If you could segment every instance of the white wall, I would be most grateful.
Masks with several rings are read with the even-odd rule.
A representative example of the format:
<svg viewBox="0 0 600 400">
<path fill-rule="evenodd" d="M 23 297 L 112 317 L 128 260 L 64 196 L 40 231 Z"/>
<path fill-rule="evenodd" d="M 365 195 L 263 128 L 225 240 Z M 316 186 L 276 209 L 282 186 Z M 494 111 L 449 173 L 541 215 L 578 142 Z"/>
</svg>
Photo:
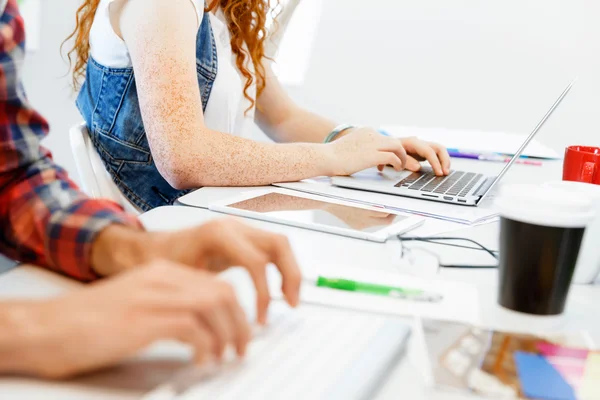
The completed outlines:
<svg viewBox="0 0 600 400">
<path fill-rule="evenodd" d="M 44 115 L 51 125 L 51 133 L 43 144 L 52 150 L 55 160 L 66 168 L 77 182 L 78 180 L 69 145 L 68 128 L 82 119 L 77 110 L 74 103 L 75 95 L 70 85 L 71 79 L 67 76 L 68 65 L 60 55 L 60 45 L 73 29 L 75 12 L 80 2 L 79 0 L 43 0 L 42 5 L 42 19 L 40 49 L 29 54 L 26 59 L 24 81 L 29 98 L 34 107 Z"/>
<path fill-rule="evenodd" d="M 324 0 L 322 16 L 308 73 L 303 87 L 293 91 L 306 105 L 312 105 L 340 121 L 354 121 L 367 124 L 400 124 L 410 126 L 469 128 L 495 131 L 529 132 L 573 76 L 579 76 L 579 81 L 539 135 L 539 139 L 559 149 L 568 144 L 581 143 L 600 144 L 600 2 L 595 0 L 402 0 L 372 0 L 366 1 Z"/>
<path fill-rule="evenodd" d="M 596 0 L 323 0 L 321 16 L 305 82 L 301 87 L 290 88 L 291 95 L 304 105 L 341 121 L 371 124 L 394 124 L 520 132 L 528 132 L 574 75 L 580 76 L 578 83 L 541 133 L 539 139 L 558 149 L 567 144 L 583 143 L 600 144 L 600 2 Z M 65 73 L 67 67 L 59 55 L 59 45 L 72 28 L 77 0 L 43 2 L 42 51 L 29 56 L 25 81 L 32 103 L 51 121 L 52 133 L 46 144 L 54 151 L 55 159 L 74 174 L 67 133 L 68 127 L 80 120 Z"/>
</svg>

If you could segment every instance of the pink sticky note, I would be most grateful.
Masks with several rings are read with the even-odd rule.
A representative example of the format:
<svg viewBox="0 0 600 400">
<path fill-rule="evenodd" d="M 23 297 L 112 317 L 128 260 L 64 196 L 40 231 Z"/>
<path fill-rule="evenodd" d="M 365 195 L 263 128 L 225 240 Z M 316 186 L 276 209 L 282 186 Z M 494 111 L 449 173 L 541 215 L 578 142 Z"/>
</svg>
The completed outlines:
<svg viewBox="0 0 600 400">
<path fill-rule="evenodd" d="M 541 342 L 536 344 L 537 348 L 546 359 L 563 377 L 572 387 L 577 388 L 579 387 L 583 379 L 585 368 L 585 366 L 589 351 L 585 349 L 563 347 L 552 343 Z"/>
<path fill-rule="evenodd" d="M 586 360 L 588 357 L 589 350 L 585 349 L 575 348 L 571 348 L 545 342 L 540 342 L 535 345 L 542 355 L 547 356 L 553 356 L 573 358 L 578 358 L 584 360 Z"/>
</svg>

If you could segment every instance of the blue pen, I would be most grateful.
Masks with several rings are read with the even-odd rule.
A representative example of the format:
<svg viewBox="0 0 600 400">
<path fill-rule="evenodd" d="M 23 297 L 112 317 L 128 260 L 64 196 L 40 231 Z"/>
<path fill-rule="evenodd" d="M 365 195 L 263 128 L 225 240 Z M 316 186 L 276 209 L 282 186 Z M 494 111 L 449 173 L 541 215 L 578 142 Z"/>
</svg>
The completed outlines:
<svg viewBox="0 0 600 400">
<path fill-rule="evenodd" d="M 488 153 L 481 153 L 474 151 L 470 151 L 453 148 L 448 148 L 447 151 L 451 157 L 460 158 L 476 159 L 485 160 L 496 160 L 494 159 L 500 160 L 499 156 L 503 159 L 506 157 L 511 157 L 511 156 L 504 154 L 496 152 Z"/>
<path fill-rule="evenodd" d="M 484 155 L 475 151 L 470 151 L 462 150 L 454 148 L 447 148 L 448 153 L 452 154 L 463 155 L 473 155 L 477 156 Z"/>
<path fill-rule="evenodd" d="M 450 157 L 457 158 L 472 159 L 479 160 L 484 158 L 484 156 L 480 154 L 464 152 L 457 149 L 449 148 L 447 150 L 449 154 Z"/>
<path fill-rule="evenodd" d="M 454 158 L 471 159 L 484 161 L 501 162 L 505 163 L 510 161 L 511 157 L 506 156 L 493 153 L 488 155 L 473 153 L 464 152 L 456 149 L 447 149 L 450 156 Z M 539 161 L 525 160 L 521 161 L 519 160 L 516 164 L 521 164 L 539 166 L 544 165 Z"/>
<path fill-rule="evenodd" d="M 451 157 L 459 158 L 482 159 L 487 159 L 489 158 L 493 160 L 493 156 L 504 157 L 512 157 L 513 155 L 506 154 L 497 152 L 486 154 L 471 152 L 454 148 L 448 148 L 447 151 Z M 532 158 L 528 156 L 522 155 L 518 158 L 523 159 L 527 159 Z"/>
</svg>

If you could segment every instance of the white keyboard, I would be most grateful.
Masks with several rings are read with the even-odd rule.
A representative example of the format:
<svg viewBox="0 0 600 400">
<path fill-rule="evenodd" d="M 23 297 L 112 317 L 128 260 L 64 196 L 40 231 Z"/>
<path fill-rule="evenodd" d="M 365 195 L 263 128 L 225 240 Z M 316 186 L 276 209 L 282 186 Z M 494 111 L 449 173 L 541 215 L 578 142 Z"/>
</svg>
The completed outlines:
<svg viewBox="0 0 600 400">
<path fill-rule="evenodd" d="M 275 302 L 271 305 L 269 325 L 256 331 L 255 339 L 250 345 L 245 359 L 239 361 L 229 356 L 221 365 L 189 370 L 147 396 L 147 400 L 177 399 L 188 400 L 212 399 L 227 400 L 252 399 L 341 399 L 345 400 L 369 398 L 374 392 L 402 353 L 410 331 L 409 325 L 396 318 L 322 307 L 302 306 L 292 311 L 280 302 Z"/>
</svg>

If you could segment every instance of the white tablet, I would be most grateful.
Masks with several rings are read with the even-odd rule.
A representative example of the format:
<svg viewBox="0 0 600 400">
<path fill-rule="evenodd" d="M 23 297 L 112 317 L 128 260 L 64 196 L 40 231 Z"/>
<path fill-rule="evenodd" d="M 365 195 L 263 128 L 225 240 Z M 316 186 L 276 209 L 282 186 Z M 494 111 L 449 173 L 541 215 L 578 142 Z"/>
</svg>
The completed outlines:
<svg viewBox="0 0 600 400">
<path fill-rule="evenodd" d="M 283 189 L 270 189 L 265 191 L 254 191 L 210 205 L 209 210 L 282 224 L 384 243 L 389 237 L 398 235 L 420 226 L 425 218 L 398 213 L 380 208 L 366 206 Z"/>
</svg>

